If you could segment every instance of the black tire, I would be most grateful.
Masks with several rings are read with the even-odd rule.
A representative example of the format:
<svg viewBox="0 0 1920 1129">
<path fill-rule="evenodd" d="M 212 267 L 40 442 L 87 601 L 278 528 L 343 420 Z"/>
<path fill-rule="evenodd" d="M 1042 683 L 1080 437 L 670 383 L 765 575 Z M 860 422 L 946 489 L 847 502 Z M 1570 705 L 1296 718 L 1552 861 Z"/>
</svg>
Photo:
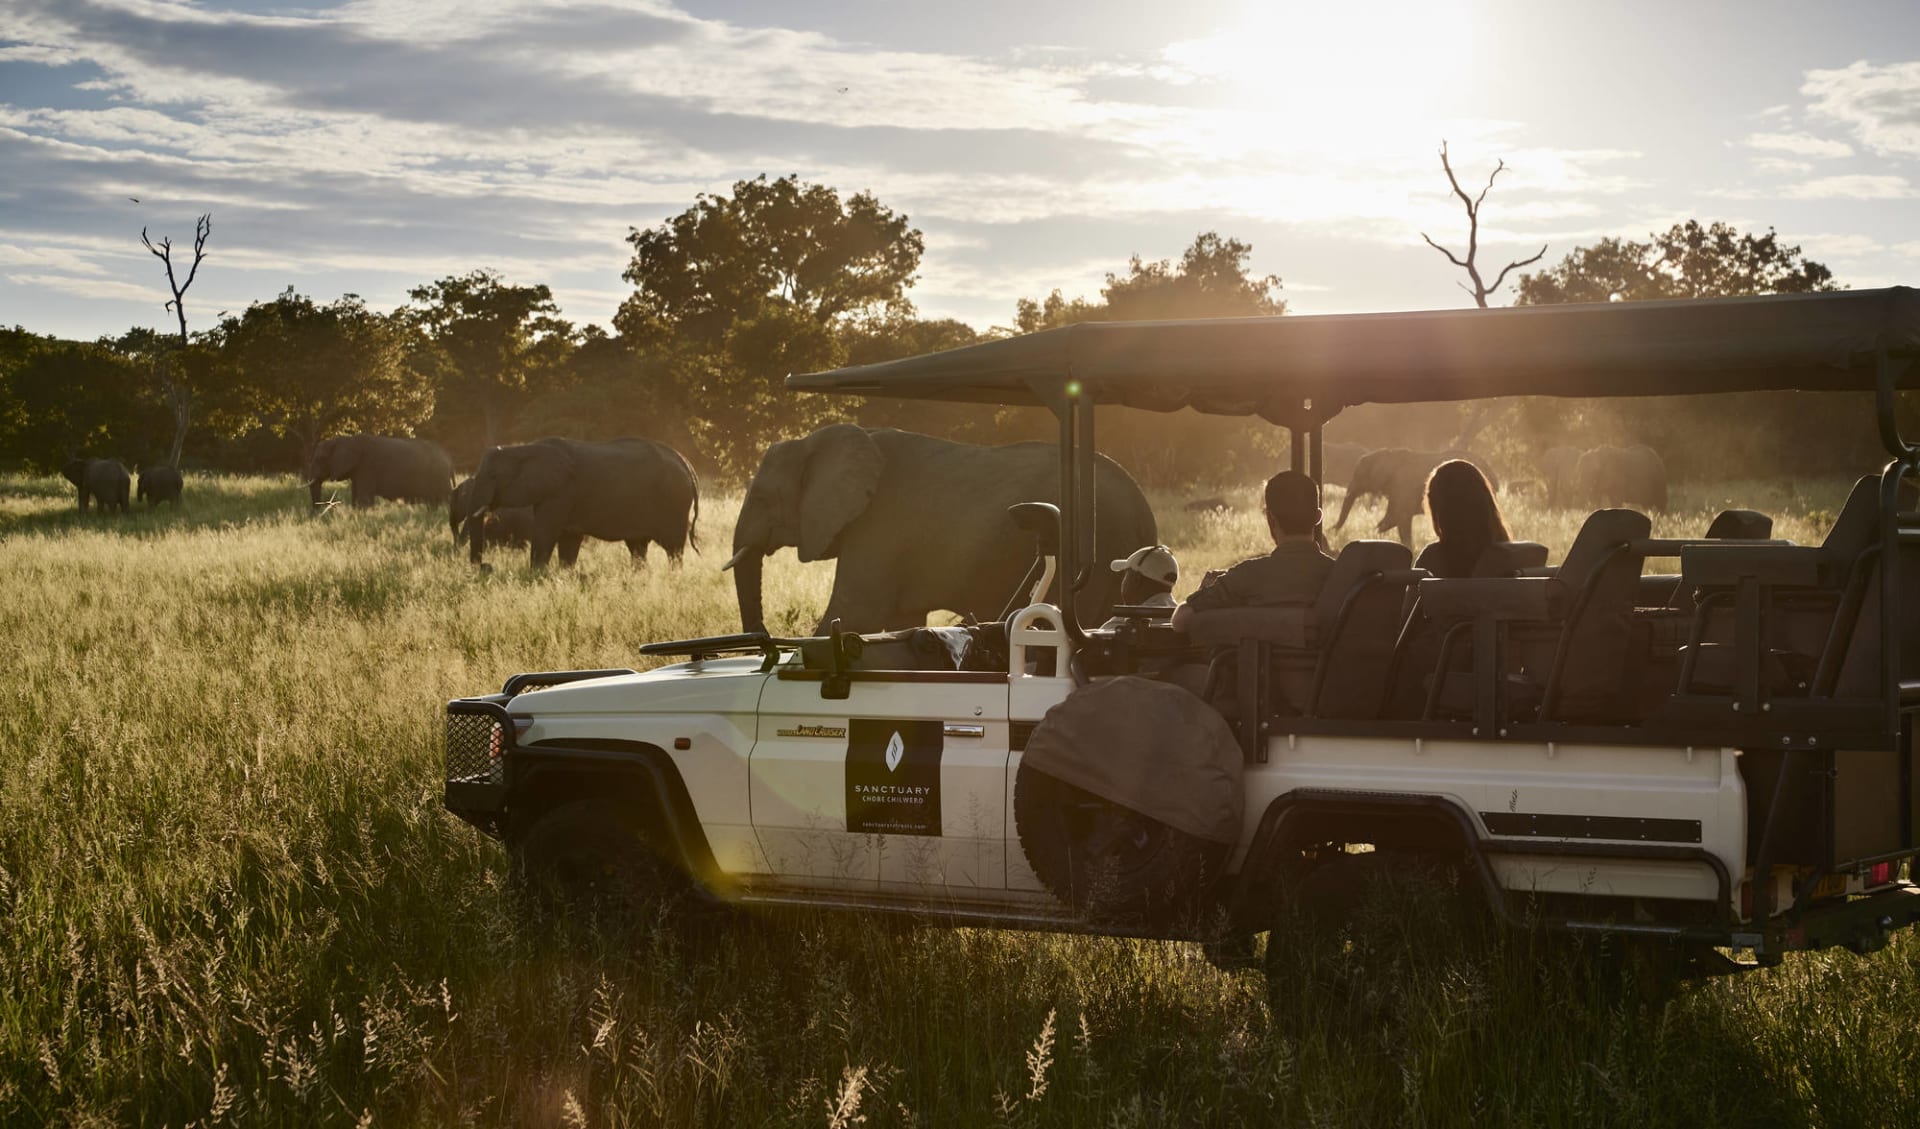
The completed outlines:
<svg viewBox="0 0 1920 1129">
<path fill-rule="evenodd" d="M 1051 892 L 1090 920 L 1105 924 L 1155 928 L 1197 925 L 1226 863 L 1230 846 L 1206 842 L 1022 764 L 1016 775 L 1014 798 L 1016 830 L 1030 867 Z"/>
<path fill-rule="evenodd" d="M 541 814 L 512 848 L 517 873 L 539 905 L 551 910 L 610 918 L 634 918 L 653 911 L 677 909 L 688 890 L 688 882 L 648 838 L 631 803 L 599 798 L 562 803 Z"/>
<path fill-rule="evenodd" d="M 1451 860 L 1417 852 L 1377 851 L 1354 854 L 1339 852 L 1300 868 L 1283 887 L 1284 904 L 1269 937 L 1265 958 L 1272 1014 L 1330 1018 L 1359 1027 L 1375 1026 L 1392 1016 L 1408 986 L 1443 978 L 1456 962 L 1478 960 L 1495 931 L 1482 894 Z"/>
</svg>

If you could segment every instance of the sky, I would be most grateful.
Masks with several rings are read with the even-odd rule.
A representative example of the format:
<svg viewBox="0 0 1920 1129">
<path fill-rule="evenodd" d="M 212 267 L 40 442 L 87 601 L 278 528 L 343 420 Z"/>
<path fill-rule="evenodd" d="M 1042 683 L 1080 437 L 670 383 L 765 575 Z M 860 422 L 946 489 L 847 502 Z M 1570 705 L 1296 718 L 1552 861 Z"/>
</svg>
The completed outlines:
<svg viewBox="0 0 1920 1129">
<path fill-rule="evenodd" d="M 653 225 L 745 177 L 786 174 L 876 196 L 925 232 L 926 252 L 911 297 L 922 315 L 1007 326 L 1018 297 L 1090 296 L 1133 255 L 1172 259 L 1206 229 L 1251 243 L 1254 271 L 1279 275 L 1292 312 L 1327 313 L 1469 305 L 1458 271 L 1420 240 L 1422 231 L 1461 251 L 1467 223 L 1438 166 L 1440 142 L 1473 192 L 1505 161 L 1484 209 L 1479 262 L 1490 271 L 1547 247 L 1547 262 L 1606 235 L 1640 237 L 1689 217 L 1777 231 L 1854 287 L 1920 283 L 1920 3 L 1838 0 L 1829 3 L 1474 0 L 1296 3 L 1289 0 L 971 0 L 965 4 L 886 0 L 344 0 L 0 0 L 0 323 L 82 338 L 168 323 L 162 267 L 139 244 L 141 229 L 190 245 L 196 215 L 213 214 L 207 261 L 187 300 L 192 328 L 292 287 L 323 301 L 351 291 L 386 309 L 421 283 L 480 267 L 551 287 L 567 318 L 606 325 L 624 295 L 628 229 Z"/>
</svg>

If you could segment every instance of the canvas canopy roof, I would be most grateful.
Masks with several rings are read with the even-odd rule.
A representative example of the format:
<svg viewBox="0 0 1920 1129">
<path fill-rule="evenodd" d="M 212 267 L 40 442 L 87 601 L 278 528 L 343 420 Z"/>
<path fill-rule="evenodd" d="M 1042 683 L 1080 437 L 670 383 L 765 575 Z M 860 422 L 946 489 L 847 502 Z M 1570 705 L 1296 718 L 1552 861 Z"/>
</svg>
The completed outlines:
<svg viewBox="0 0 1920 1129">
<path fill-rule="evenodd" d="M 1664 301 L 1346 315 L 1085 323 L 888 362 L 787 377 L 789 389 L 1015 405 L 1047 405 L 1065 381 L 1076 381 L 1096 402 L 1170 412 L 1188 406 L 1204 412 L 1292 419 L 1309 402 L 1322 419 L 1349 405 L 1459 400 L 1514 395 L 1589 397 L 1691 394 L 1756 390 L 1873 391 L 1881 352 L 1896 360 L 1920 358 L 1920 289 L 1895 288 L 1735 299 Z M 1912 364 L 1898 386 L 1920 386 Z"/>
</svg>

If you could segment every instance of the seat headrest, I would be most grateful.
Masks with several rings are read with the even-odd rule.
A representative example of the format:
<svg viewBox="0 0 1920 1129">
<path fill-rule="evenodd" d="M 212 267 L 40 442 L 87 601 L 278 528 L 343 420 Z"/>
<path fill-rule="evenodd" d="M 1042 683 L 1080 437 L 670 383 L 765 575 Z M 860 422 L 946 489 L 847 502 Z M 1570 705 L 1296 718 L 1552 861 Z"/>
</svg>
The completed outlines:
<svg viewBox="0 0 1920 1129">
<path fill-rule="evenodd" d="M 1878 476 L 1863 476 L 1857 481 L 1822 544 L 1823 549 L 1850 560 L 1878 541 L 1880 506 Z"/>
<path fill-rule="evenodd" d="M 1729 509 L 1718 514 L 1707 529 L 1705 537 L 1710 540 L 1768 540 L 1772 535 L 1773 521 L 1770 516 L 1750 509 Z"/>
<path fill-rule="evenodd" d="M 1389 573 L 1402 572 L 1411 568 L 1412 560 L 1411 549 L 1396 541 L 1374 540 L 1354 540 L 1345 545 L 1338 556 L 1314 604 L 1315 617 L 1322 627 L 1330 626 L 1350 591 L 1368 573 Z"/>
<path fill-rule="evenodd" d="M 1619 544 L 1649 538 L 1651 534 L 1651 521 L 1647 515 L 1631 509 L 1603 509 L 1593 512 L 1582 526 L 1557 574 L 1561 579 L 1576 586 L 1585 583 L 1588 574 Z"/>
</svg>

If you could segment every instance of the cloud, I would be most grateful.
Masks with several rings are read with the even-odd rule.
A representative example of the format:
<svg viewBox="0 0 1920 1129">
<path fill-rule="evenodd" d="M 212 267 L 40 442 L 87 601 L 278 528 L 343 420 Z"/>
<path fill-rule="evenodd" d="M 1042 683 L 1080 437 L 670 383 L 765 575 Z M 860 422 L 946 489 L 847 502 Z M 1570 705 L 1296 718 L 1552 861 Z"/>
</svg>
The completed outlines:
<svg viewBox="0 0 1920 1129">
<path fill-rule="evenodd" d="M 1786 187 L 1780 193 L 1789 199 L 1834 199 L 1879 200 L 1912 198 L 1915 194 L 1914 186 L 1904 177 L 1896 175 L 1868 174 L 1854 174 L 1818 178 Z"/>
<path fill-rule="evenodd" d="M 1877 66 L 1861 60 L 1841 69 L 1808 71 L 1801 92 L 1811 98 L 1811 112 L 1845 125 L 1862 145 L 1878 153 L 1908 156 L 1920 155 L 1920 61 Z"/>
<path fill-rule="evenodd" d="M 1812 172 L 1815 166 L 1811 162 L 1773 157 L 1759 157 L 1752 160 L 1752 167 L 1759 172 L 1775 175 L 1802 175 Z"/>
<path fill-rule="evenodd" d="M 1845 143 L 1816 137 L 1803 133 L 1753 133 L 1744 140 L 1745 145 L 1751 148 L 1788 154 L 1799 157 L 1829 159 L 1853 156 L 1853 148 Z"/>
</svg>

